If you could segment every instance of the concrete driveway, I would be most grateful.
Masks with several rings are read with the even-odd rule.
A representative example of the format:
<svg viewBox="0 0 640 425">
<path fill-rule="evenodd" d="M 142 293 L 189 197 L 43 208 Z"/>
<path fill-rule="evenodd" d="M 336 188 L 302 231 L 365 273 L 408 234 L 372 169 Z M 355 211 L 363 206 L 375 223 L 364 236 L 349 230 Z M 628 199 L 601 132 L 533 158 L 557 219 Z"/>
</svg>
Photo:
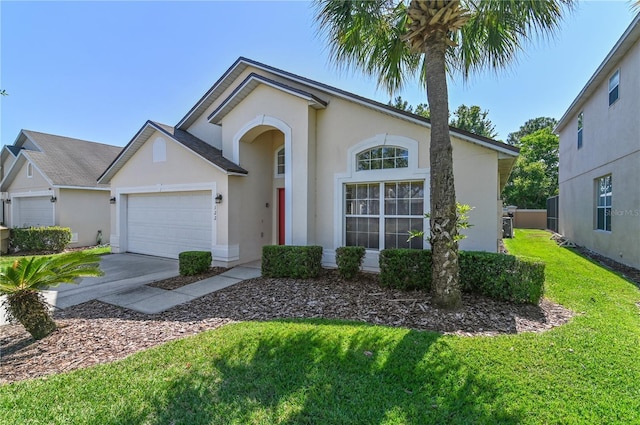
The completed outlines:
<svg viewBox="0 0 640 425">
<path fill-rule="evenodd" d="M 140 286 L 150 282 L 164 279 L 179 275 L 178 260 L 135 254 L 109 254 L 101 257 L 100 267 L 106 275 L 96 278 L 87 278 L 81 279 L 79 284 L 64 284 L 43 292 L 48 302 L 59 308 L 65 308 L 88 301 Z M 4 309 L 0 307 L 0 325 L 5 324 L 6 320 Z"/>
</svg>

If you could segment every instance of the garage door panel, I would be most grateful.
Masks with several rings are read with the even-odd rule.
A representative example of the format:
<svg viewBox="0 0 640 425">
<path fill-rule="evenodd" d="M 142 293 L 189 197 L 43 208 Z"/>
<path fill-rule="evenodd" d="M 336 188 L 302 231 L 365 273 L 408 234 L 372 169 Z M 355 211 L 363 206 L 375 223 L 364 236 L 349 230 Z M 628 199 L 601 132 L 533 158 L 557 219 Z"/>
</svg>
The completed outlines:
<svg viewBox="0 0 640 425">
<path fill-rule="evenodd" d="M 188 250 L 201 250 L 210 251 L 212 244 L 212 201 L 211 192 L 184 192 L 182 193 L 143 194 L 129 195 L 127 227 L 128 239 L 128 251 L 145 254 L 177 258 L 179 253 Z"/>
<path fill-rule="evenodd" d="M 50 197 L 44 196 L 37 196 L 35 197 L 22 197 L 16 198 L 16 216 L 13 225 L 19 227 L 35 227 L 54 226 L 53 205 L 50 201 Z"/>
</svg>

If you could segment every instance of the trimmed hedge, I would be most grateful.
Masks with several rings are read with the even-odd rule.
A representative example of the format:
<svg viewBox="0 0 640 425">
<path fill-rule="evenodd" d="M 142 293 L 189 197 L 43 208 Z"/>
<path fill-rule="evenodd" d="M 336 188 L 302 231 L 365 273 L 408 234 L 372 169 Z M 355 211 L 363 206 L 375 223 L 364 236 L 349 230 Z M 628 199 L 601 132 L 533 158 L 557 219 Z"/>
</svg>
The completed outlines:
<svg viewBox="0 0 640 425">
<path fill-rule="evenodd" d="M 51 226 L 51 227 L 11 228 L 10 232 L 9 247 L 11 252 L 34 252 L 51 253 L 62 252 L 70 243 L 72 236 L 71 228 L 66 227 Z"/>
<path fill-rule="evenodd" d="M 340 247 L 336 249 L 336 262 L 340 276 L 345 279 L 351 280 L 357 275 L 361 268 L 364 256 L 366 251 L 364 247 L 358 246 L 347 246 L 345 247 Z"/>
<path fill-rule="evenodd" d="M 211 267 L 212 259 L 212 254 L 208 251 L 187 251 L 179 253 L 179 272 L 181 276 L 188 276 L 200 274 L 206 272 Z"/>
<path fill-rule="evenodd" d="M 275 245 L 263 246 L 262 257 L 262 276 L 267 277 L 276 278 L 280 277 L 303 278 L 309 278 L 316 277 L 320 274 L 322 255 L 323 250 L 321 246 L 297 246 Z"/>
<path fill-rule="evenodd" d="M 496 253 L 465 251 L 460 251 L 459 255 L 460 275 L 461 288 L 463 292 L 483 294 L 492 298 L 520 303 L 526 303 L 537 304 L 542 297 L 544 290 L 544 263 L 535 260 Z M 402 289 L 416 289 L 431 290 L 431 252 L 426 250 L 391 249 L 380 251 L 380 283 L 385 286 Z"/>
</svg>

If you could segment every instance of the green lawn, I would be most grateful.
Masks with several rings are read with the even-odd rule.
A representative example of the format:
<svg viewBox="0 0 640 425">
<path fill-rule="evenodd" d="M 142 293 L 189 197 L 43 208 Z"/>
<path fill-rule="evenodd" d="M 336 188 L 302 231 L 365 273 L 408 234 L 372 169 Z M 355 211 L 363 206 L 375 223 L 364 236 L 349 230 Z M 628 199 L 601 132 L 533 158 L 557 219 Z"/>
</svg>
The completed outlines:
<svg viewBox="0 0 640 425">
<path fill-rule="evenodd" d="M 0 424 L 438 424 L 575 424 L 640 424 L 640 308 L 640 291 L 631 283 L 549 240 L 549 234 L 541 231 L 518 231 L 514 240 L 506 241 L 510 252 L 542 259 L 547 263 L 547 296 L 579 313 L 569 324 L 545 333 L 494 337 L 459 337 L 353 323 L 320 320 L 252 322 L 231 325 L 149 350 L 112 364 L 0 387 Z"/>
<path fill-rule="evenodd" d="M 110 246 L 101 246 L 97 247 L 91 248 L 84 250 L 85 252 L 92 253 L 99 255 L 110 254 L 111 250 Z M 23 258 L 25 256 L 6 256 L 2 255 L 4 256 L 0 256 L 0 268 L 7 265 L 12 264 L 15 259 Z M 56 255 L 61 255 L 59 254 L 53 254 Z"/>
</svg>

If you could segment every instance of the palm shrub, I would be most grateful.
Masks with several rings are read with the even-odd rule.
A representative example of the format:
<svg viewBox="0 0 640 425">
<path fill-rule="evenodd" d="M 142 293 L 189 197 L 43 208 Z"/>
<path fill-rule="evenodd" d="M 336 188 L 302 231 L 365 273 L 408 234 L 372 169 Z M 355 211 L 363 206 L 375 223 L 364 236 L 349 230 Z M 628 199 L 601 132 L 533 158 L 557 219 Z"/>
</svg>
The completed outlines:
<svg viewBox="0 0 640 425">
<path fill-rule="evenodd" d="M 56 329 L 56 325 L 51 315 L 47 304 L 41 291 L 48 288 L 57 286 L 62 283 L 78 283 L 78 279 L 82 277 L 91 277 L 104 275 L 99 266 L 100 256 L 79 251 L 61 255 L 46 257 L 26 257 L 15 260 L 12 264 L 0 269 L 0 294 L 5 295 L 7 299 L 3 302 L 10 317 L 21 323 L 34 339 L 39 340 L 49 335 Z"/>
</svg>

